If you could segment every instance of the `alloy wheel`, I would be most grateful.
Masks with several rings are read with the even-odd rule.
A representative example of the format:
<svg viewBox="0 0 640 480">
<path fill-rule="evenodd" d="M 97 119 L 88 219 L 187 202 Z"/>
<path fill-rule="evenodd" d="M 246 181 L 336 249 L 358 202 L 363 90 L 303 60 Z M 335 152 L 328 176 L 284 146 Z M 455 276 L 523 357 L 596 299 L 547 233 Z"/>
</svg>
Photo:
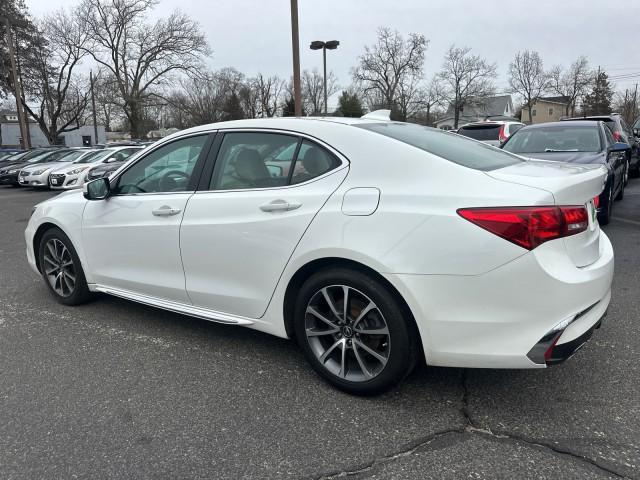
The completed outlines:
<svg viewBox="0 0 640 480">
<path fill-rule="evenodd" d="M 346 285 L 333 285 L 322 288 L 313 295 L 307 305 L 305 316 L 305 333 L 307 341 L 316 358 L 325 369 L 344 380 L 359 382 L 369 381 L 379 375 L 384 369 L 389 359 L 390 349 L 390 335 L 387 323 L 381 311 L 371 299 L 361 292 Z"/>
<path fill-rule="evenodd" d="M 76 283 L 76 272 L 71 253 L 61 240 L 53 238 L 46 243 L 43 257 L 44 263 L 43 268 L 47 279 L 51 287 L 56 293 L 62 297 L 68 297 L 72 295 L 75 289 Z"/>
</svg>

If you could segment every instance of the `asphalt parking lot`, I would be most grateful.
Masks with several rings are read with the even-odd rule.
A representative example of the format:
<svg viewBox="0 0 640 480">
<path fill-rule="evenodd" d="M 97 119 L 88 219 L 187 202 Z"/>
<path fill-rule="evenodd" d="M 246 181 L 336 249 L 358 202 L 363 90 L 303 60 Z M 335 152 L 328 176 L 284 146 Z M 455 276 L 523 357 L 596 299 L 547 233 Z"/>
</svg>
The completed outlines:
<svg viewBox="0 0 640 480">
<path fill-rule="evenodd" d="M 571 479 L 640 478 L 640 179 L 631 179 L 624 201 L 617 203 L 611 224 L 605 229 L 615 246 L 616 268 L 613 297 L 608 318 L 589 344 L 564 365 L 541 371 L 504 371 L 419 368 L 400 389 L 376 398 L 357 398 L 338 392 L 315 376 L 294 344 L 250 330 L 214 324 L 108 297 L 78 308 L 63 307 L 54 301 L 39 277 L 29 269 L 25 258 L 23 233 L 32 205 L 54 194 L 0 186 L 0 477 L 6 479 L 67 478 L 372 478 L 381 479 L 536 478 Z"/>
</svg>

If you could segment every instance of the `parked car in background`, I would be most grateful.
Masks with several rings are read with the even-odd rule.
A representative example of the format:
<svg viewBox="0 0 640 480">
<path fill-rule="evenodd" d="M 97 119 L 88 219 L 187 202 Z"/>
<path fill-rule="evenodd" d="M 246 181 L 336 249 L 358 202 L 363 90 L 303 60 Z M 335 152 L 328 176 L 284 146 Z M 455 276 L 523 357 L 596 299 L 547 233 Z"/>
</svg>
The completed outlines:
<svg viewBox="0 0 640 480">
<path fill-rule="evenodd" d="M 71 164 L 83 156 L 87 151 L 87 149 L 63 149 L 56 152 L 58 155 L 52 155 L 47 162 L 40 163 L 37 165 L 27 166 L 22 169 L 19 173 L 18 181 L 20 186 L 38 188 L 49 188 L 49 175 L 54 169 Z"/>
<path fill-rule="evenodd" d="M 24 151 L 20 149 L 0 149 L 0 162 L 1 162 L 5 159 L 15 155 Z"/>
<path fill-rule="evenodd" d="M 596 221 L 593 200 L 601 191 L 607 172 L 603 167 L 528 160 L 464 137 L 413 124 L 385 121 L 378 115 L 362 119 L 346 118 L 307 119 L 289 118 L 242 120 L 197 127 L 166 138 L 134 157 L 112 176 L 87 183 L 82 190 L 41 202 L 33 211 L 25 233 L 28 261 L 56 300 L 65 305 L 78 305 L 98 291 L 212 321 L 248 327 L 282 337 L 295 337 L 311 366 L 333 385 L 355 394 L 371 394 L 384 391 L 406 378 L 418 360 L 436 366 L 491 368 L 543 368 L 566 360 L 586 342 L 600 324 L 610 302 L 614 249 Z M 297 144 L 287 168 L 269 169 L 273 154 Z"/>
<path fill-rule="evenodd" d="M 132 155 L 144 148 L 140 146 L 131 146 L 127 147 L 107 148 L 92 151 L 72 164 L 58 168 L 51 172 L 50 177 L 50 188 L 54 189 L 65 190 L 79 188 L 85 183 L 88 174 L 92 168 L 98 166 L 115 164 L 120 165 Z"/>
<path fill-rule="evenodd" d="M 458 134 L 474 139 L 493 146 L 499 146 L 505 142 L 510 136 L 525 125 L 519 122 L 501 121 L 484 121 L 482 122 L 477 122 L 464 125 L 457 130 Z"/>
<path fill-rule="evenodd" d="M 41 149 L 35 149 L 28 152 L 16 155 L 14 160 L 0 164 L 0 185 L 8 185 L 19 186 L 18 175 L 21 169 L 29 166 L 43 163 L 59 157 L 63 151 L 57 148 L 43 148 Z"/>
<path fill-rule="evenodd" d="M 528 158 L 583 165 L 588 164 L 606 166 L 607 175 L 603 190 L 596 201 L 599 221 L 603 225 L 609 223 L 614 200 L 623 199 L 628 165 L 627 158 L 630 147 L 627 143 L 616 141 L 610 129 L 601 121 L 596 122 L 580 120 L 537 124 L 524 127 L 511 137 L 502 147 L 506 151 Z"/>
<path fill-rule="evenodd" d="M 626 143 L 631 147 L 627 153 L 628 174 L 633 177 L 640 176 L 640 144 L 634 133 L 632 128 L 625 122 L 621 115 L 614 113 L 610 115 L 594 116 L 578 117 L 567 119 L 562 119 L 562 121 L 603 121 L 611 131 L 616 142 L 621 142 Z M 625 185 L 627 180 L 625 178 Z"/>
<path fill-rule="evenodd" d="M 102 162 L 88 170 L 85 175 L 85 182 L 108 176 L 130 160 L 130 157 L 145 149 L 145 146 L 128 146 L 130 147 L 108 148 L 110 154 L 104 158 Z"/>
</svg>

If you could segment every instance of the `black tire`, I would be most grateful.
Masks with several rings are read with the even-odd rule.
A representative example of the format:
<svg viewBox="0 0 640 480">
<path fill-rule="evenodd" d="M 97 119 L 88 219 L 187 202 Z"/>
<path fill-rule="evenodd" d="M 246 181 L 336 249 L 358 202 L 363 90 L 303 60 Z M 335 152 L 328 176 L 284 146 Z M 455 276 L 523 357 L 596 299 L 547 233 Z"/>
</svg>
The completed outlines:
<svg viewBox="0 0 640 480">
<path fill-rule="evenodd" d="M 39 261 L 40 269 L 43 279 L 50 292 L 59 303 L 70 306 L 79 305 L 91 300 L 93 294 L 89 291 L 80 260 L 72 243 L 65 233 L 57 228 L 51 228 L 45 232 L 40 241 L 37 252 Z M 68 255 L 62 256 L 63 261 L 68 262 L 70 257 L 72 269 L 64 275 L 72 275 L 75 279 L 73 289 L 69 288 L 69 283 L 70 279 L 64 279 L 64 283 L 67 287 L 67 291 L 62 287 L 62 294 L 57 291 L 51 283 L 52 275 L 47 274 L 49 268 L 53 267 L 51 260 L 52 254 L 47 245 L 51 242 L 58 242 L 64 246 L 68 251 Z M 63 279 L 60 279 L 58 284 L 62 286 Z"/>
<path fill-rule="evenodd" d="M 613 201 L 613 186 L 614 182 L 612 178 L 604 193 L 606 193 L 604 201 L 601 199 L 602 210 L 598 215 L 598 220 L 601 225 L 606 225 L 610 223 L 612 213 Z"/>
<path fill-rule="evenodd" d="M 357 270 L 341 267 L 325 269 L 314 274 L 302 285 L 297 298 L 294 313 L 294 322 L 296 338 L 308 361 L 317 373 L 339 389 L 355 395 L 374 395 L 389 390 L 403 380 L 411 373 L 419 354 L 419 336 L 415 324 L 393 294 L 378 280 Z M 317 337 L 308 337 L 307 331 L 308 322 L 314 322 L 316 317 L 307 313 L 311 301 L 319 297 L 323 289 L 342 289 L 346 287 L 350 289 L 347 318 L 339 333 Z M 341 350 L 336 349 L 337 357 L 343 359 L 342 350 L 346 350 L 346 362 L 341 360 L 346 367 L 337 374 L 332 372 L 329 367 L 338 363 L 330 357 L 323 362 L 319 360 L 318 345 L 320 341 L 329 344 L 342 341 Z M 381 321 L 387 328 L 384 335 L 357 334 L 353 332 L 363 332 L 352 322 L 366 310 L 363 306 L 367 301 L 375 303 L 375 309 L 366 315 L 361 323 Z M 382 363 L 362 348 L 363 341 L 367 346 L 374 348 L 369 340 L 377 341 L 380 348 L 377 352 L 386 355 L 386 363 Z M 358 374 L 360 369 L 361 378 L 356 381 L 345 377 Z M 349 325 L 353 326 L 350 337 L 346 329 Z M 336 315 L 330 319 L 338 324 Z M 376 329 L 365 325 L 364 329 Z M 356 310 L 360 301 L 360 311 Z M 339 375 L 344 370 L 344 378 Z M 371 314 L 375 318 L 368 318 Z"/>
</svg>

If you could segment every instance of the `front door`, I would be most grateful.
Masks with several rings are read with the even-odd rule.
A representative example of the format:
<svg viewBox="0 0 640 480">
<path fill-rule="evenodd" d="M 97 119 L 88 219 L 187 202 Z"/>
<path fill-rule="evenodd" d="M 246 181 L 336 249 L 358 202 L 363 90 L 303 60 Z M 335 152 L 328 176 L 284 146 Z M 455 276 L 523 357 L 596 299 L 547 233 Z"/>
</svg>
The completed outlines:
<svg viewBox="0 0 640 480">
<path fill-rule="evenodd" d="M 189 200 L 181 228 L 180 241 L 188 293 L 194 305 L 229 314 L 258 319 L 265 312 L 278 280 L 295 248 L 313 218 L 347 175 L 347 165 L 326 148 L 293 135 L 259 132 L 235 132 L 225 134 L 218 153 L 214 172 L 207 191 L 198 192 Z"/>
<path fill-rule="evenodd" d="M 89 267 L 95 283 L 108 287 L 120 289 L 178 302 L 190 303 L 185 290 L 184 273 L 180 256 L 179 235 L 180 226 L 188 200 L 193 194 L 206 149 L 208 135 L 199 135 L 176 140 L 151 151 L 142 157 L 116 179 L 112 188 L 112 195 L 105 200 L 88 202 L 83 215 L 83 242 Z"/>
</svg>

